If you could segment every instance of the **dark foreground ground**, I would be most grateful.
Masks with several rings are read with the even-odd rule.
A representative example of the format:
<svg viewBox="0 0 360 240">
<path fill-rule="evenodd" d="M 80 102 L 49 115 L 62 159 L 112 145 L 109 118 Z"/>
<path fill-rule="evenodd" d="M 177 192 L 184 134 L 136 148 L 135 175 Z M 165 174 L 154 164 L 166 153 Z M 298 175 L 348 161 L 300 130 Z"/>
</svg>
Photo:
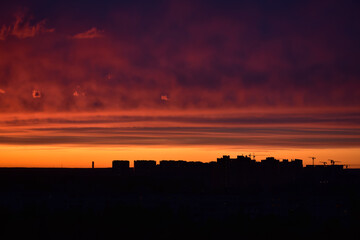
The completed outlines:
<svg viewBox="0 0 360 240">
<path fill-rule="evenodd" d="M 154 238 L 163 239 L 300 239 L 308 238 L 315 239 L 360 239 L 360 170 L 345 170 L 341 174 L 325 178 L 303 172 L 291 181 L 270 181 L 271 176 L 254 176 L 262 181 L 243 181 L 239 184 L 233 184 L 223 175 L 211 176 L 217 179 L 195 175 L 180 176 L 152 174 L 124 174 L 108 169 L 16 169 L 2 168 L 0 172 L 0 239 L 7 239 L 73 239 L 127 239 L 131 238 L 144 239 Z"/>
</svg>

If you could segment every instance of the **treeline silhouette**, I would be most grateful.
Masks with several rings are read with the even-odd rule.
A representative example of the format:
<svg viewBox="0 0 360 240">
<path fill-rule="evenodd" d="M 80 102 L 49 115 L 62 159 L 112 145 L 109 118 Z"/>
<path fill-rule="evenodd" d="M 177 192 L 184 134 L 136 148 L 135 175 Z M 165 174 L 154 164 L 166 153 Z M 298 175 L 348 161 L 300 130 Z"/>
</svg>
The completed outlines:
<svg viewBox="0 0 360 240">
<path fill-rule="evenodd" d="M 271 157 L 258 162 L 247 156 L 239 156 L 234 159 L 224 155 L 215 162 L 205 163 L 167 160 L 158 162 L 146 160 L 134 161 L 134 168 L 129 167 L 130 162 L 114 160 L 112 168 L 75 169 L 0 168 L 0 228 L 0 236 L 4 239 L 28 238 L 61 239 L 93 239 L 124 238 L 129 235 L 133 238 L 183 239 L 187 238 L 226 239 L 230 238 L 253 239 L 259 238 L 300 239 L 311 237 L 323 238 L 334 237 L 349 239 L 356 239 L 360 236 L 358 226 L 360 219 L 360 172 L 356 169 L 344 169 L 342 165 L 312 165 L 304 167 L 301 160 L 281 161 Z"/>
</svg>

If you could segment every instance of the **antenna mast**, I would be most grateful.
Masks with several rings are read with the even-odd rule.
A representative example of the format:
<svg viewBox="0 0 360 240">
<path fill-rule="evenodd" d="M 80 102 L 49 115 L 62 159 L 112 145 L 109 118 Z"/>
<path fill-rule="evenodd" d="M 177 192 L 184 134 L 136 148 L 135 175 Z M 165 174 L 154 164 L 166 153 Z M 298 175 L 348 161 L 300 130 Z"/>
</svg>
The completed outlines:
<svg viewBox="0 0 360 240">
<path fill-rule="evenodd" d="M 308 157 L 312 159 L 312 164 L 314 167 L 314 160 L 317 158 L 315 157 Z"/>
</svg>

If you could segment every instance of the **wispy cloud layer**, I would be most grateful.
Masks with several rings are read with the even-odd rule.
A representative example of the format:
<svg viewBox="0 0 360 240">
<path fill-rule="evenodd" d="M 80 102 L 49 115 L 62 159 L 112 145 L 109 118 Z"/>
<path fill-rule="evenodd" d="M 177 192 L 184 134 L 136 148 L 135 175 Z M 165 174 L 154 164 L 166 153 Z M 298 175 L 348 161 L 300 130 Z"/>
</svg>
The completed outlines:
<svg viewBox="0 0 360 240">
<path fill-rule="evenodd" d="M 80 33 L 74 35 L 73 38 L 78 39 L 90 39 L 103 37 L 103 31 L 98 30 L 98 29 L 94 27 L 92 28 L 87 31 Z"/>
<path fill-rule="evenodd" d="M 345 112 L 341 114 L 332 112 L 315 114 L 303 113 L 292 114 L 288 113 L 277 114 L 273 113 L 261 114 L 242 113 L 235 114 L 230 112 L 226 113 L 213 114 L 195 113 L 191 114 L 178 112 L 170 115 L 142 114 L 138 113 L 126 114 L 105 114 L 68 115 L 66 117 L 47 115 L 35 118 L 31 116 L 15 117 L 7 117 L 0 122 L 0 144 L 11 145 L 51 145 L 58 144 L 62 145 L 79 146 L 105 145 L 112 146 L 206 146 L 210 145 L 238 147 L 254 147 L 303 148 L 347 148 L 360 146 L 360 115 L 356 113 Z"/>
<path fill-rule="evenodd" d="M 14 36 L 20 39 L 30 38 L 42 33 L 49 33 L 54 32 L 54 28 L 48 28 L 45 26 L 46 22 L 47 21 L 43 20 L 32 25 L 29 18 L 27 18 L 22 14 L 17 14 L 15 22 L 7 26 L 7 25 L 3 24 L 0 29 L 0 40 L 4 40 L 8 37 L 10 36 Z"/>
</svg>

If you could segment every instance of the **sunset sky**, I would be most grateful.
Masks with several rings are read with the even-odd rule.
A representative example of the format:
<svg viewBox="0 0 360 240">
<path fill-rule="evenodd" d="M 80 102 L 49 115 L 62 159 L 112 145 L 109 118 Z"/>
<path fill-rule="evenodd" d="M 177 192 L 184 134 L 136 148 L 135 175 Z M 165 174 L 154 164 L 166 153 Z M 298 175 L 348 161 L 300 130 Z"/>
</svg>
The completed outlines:
<svg viewBox="0 0 360 240">
<path fill-rule="evenodd" d="M 308 157 L 316 156 L 315 164 L 332 159 L 360 169 L 360 5 L 355 1 L 198 1 L 8 1 L 0 3 L 0 167 L 90 167 L 93 160 L 96 167 L 110 167 L 113 159 L 152 159 L 157 160 L 168 159 L 210 162 L 224 154 L 255 154 L 258 161 L 272 155 L 279 159 L 303 158 L 305 166 L 313 161 Z"/>
</svg>

